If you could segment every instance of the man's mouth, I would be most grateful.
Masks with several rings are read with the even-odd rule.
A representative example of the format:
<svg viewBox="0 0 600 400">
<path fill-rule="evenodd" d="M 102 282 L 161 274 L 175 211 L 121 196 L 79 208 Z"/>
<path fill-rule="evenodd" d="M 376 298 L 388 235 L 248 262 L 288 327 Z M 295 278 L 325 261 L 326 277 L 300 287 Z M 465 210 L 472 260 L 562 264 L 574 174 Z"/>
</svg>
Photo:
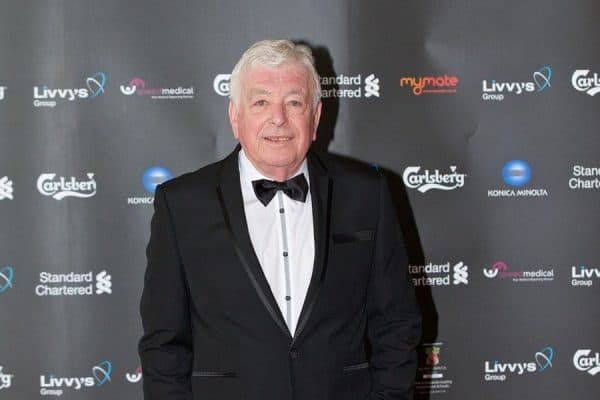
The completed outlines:
<svg viewBox="0 0 600 400">
<path fill-rule="evenodd" d="M 293 137 L 289 136 L 266 136 L 265 139 L 272 142 L 286 142 L 292 140 Z"/>
</svg>

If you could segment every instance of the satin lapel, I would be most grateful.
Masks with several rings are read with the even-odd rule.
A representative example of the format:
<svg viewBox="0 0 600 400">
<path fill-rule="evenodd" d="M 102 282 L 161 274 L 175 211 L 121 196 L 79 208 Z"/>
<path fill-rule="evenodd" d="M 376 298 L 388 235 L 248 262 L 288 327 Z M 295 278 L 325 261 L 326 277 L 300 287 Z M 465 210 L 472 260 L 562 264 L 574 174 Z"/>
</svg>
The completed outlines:
<svg viewBox="0 0 600 400">
<path fill-rule="evenodd" d="M 235 250 L 254 288 L 273 320 L 286 335 L 292 337 L 272 293 L 254 250 L 248 232 L 240 186 L 238 160 L 239 147 L 224 160 L 219 184 L 217 188 L 217 193 L 226 224 L 234 245 Z"/>
<path fill-rule="evenodd" d="M 331 198 L 331 189 L 332 181 L 326 173 L 326 170 L 316 154 L 309 152 L 308 157 L 307 156 L 310 179 L 310 191 L 312 200 L 315 247 L 315 256 L 312 276 L 307 293 L 298 322 L 294 338 L 294 342 L 302 331 L 306 324 L 315 305 L 325 271 L 326 261 L 326 256 L 328 252 L 328 244 Z"/>
</svg>

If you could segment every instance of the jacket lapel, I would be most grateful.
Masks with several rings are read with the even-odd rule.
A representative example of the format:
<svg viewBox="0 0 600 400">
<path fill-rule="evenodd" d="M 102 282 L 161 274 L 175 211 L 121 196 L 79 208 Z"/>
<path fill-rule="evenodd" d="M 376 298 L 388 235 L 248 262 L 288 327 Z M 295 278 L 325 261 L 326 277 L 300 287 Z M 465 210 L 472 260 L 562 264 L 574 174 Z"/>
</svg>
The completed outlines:
<svg viewBox="0 0 600 400">
<path fill-rule="evenodd" d="M 223 166 L 217 189 L 217 193 L 228 230 L 232 238 L 235 250 L 257 294 L 277 326 L 287 335 L 291 338 L 291 335 L 266 279 L 252 245 L 248 231 L 240 185 L 238 161 L 238 154 L 240 147 L 238 146 L 223 162 Z"/>
<path fill-rule="evenodd" d="M 326 255 L 328 251 L 329 224 L 330 218 L 331 196 L 331 188 L 332 182 L 318 156 L 314 152 L 309 152 L 307 158 L 310 180 L 310 189 L 312 201 L 314 234 L 315 244 L 315 254 L 313 270 L 308 290 L 299 318 L 293 341 L 295 341 L 301 333 L 307 322 L 314 308 L 324 275 L 326 263 Z"/>
</svg>

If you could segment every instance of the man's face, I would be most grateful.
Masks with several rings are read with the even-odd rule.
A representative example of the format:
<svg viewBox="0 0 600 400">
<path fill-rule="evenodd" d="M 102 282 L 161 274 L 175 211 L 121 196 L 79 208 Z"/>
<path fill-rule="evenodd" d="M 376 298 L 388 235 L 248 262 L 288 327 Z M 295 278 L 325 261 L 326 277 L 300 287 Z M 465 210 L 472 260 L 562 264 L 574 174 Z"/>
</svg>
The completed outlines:
<svg viewBox="0 0 600 400">
<path fill-rule="evenodd" d="M 240 74 L 240 87 L 239 104 L 235 105 L 231 100 L 229 106 L 229 116 L 234 136 L 240 143 L 250 161 L 260 172 L 269 177 L 281 181 L 286 179 L 297 170 L 304 159 L 311 144 L 316 138 L 316 132 L 321 110 L 321 103 L 314 107 L 309 75 L 304 66 L 296 63 L 284 63 L 277 67 L 259 65 L 242 70 Z"/>
</svg>

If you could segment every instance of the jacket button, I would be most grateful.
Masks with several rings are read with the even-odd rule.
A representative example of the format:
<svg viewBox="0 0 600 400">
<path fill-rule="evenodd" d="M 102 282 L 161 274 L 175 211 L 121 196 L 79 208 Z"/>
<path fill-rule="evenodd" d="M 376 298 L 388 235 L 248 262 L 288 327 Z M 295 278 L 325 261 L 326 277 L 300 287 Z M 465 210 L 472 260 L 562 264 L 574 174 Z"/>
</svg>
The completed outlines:
<svg viewBox="0 0 600 400">
<path fill-rule="evenodd" d="M 300 357 L 301 355 L 300 351 L 294 349 L 290 351 L 290 355 L 292 359 L 295 359 Z"/>
</svg>

